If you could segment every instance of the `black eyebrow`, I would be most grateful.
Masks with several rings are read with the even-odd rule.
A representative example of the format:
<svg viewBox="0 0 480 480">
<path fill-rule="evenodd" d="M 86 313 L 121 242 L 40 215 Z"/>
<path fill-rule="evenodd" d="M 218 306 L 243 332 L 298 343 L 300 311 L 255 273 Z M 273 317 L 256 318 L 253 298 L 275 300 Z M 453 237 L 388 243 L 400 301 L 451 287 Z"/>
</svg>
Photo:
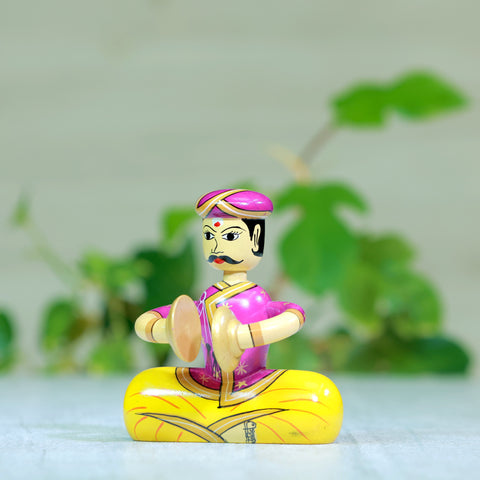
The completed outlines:
<svg viewBox="0 0 480 480">
<path fill-rule="evenodd" d="M 204 225 L 203 229 L 204 227 L 204 229 L 207 228 L 211 230 L 213 232 L 215 232 L 215 230 L 211 227 L 208 225 Z"/>
<path fill-rule="evenodd" d="M 244 231 L 246 230 L 240 226 L 231 226 L 226 228 L 220 233 L 223 233 L 230 229 L 238 229 Z"/>
</svg>

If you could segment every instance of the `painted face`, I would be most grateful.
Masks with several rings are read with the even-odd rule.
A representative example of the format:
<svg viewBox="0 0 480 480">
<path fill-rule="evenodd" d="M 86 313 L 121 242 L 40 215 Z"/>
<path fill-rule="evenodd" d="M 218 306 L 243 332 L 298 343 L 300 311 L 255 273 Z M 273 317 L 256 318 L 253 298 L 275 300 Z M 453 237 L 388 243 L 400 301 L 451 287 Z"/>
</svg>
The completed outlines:
<svg viewBox="0 0 480 480">
<path fill-rule="evenodd" d="M 205 218 L 203 221 L 203 250 L 206 260 L 215 268 L 222 271 L 233 272 L 244 272 L 252 269 L 260 262 L 261 258 L 253 253 L 258 251 L 261 229 L 260 225 L 256 225 L 251 239 L 248 227 L 241 219 L 235 218 Z"/>
</svg>

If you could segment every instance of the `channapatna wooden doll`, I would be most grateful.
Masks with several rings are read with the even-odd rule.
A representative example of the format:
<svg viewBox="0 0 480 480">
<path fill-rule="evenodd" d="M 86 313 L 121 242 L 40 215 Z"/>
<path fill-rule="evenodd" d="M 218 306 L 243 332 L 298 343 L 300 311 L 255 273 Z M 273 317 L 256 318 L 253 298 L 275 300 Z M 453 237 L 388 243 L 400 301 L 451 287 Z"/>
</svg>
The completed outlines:
<svg viewBox="0 0 480 480">
<path fill-rule="evenodd" d="M 247 280 L 247 273 L 260 262 L 264 250 L 265 218 L 274 210 L 271 200 L 263 194 L 247 190 L 231 189 L 210 192 L 197 200 L 196 211 L 203 219 L 203 249 L 205 258 L 214 268 L 223 272 L 223 280 L 206 289 L 197 302 L 182 294 L 169 306 L 155 308 L 143 314 L 136 320 L 135 329 L 138 336 L 148 342 L 169 343 L 178 357 L 186 361 L 194 361 L 201 346 L 205 360 L 204 368 L 157 367 L 142 372 L 132 380 L 125 395 L 124 414 L 127 430 L 133 439 L 145 441 L 314 444 L 334 442 L 341 428 L 343 413 L 341 396 L 332 381 L 317 372 L 266 369 L 266 360 L 269 344 L 283 339 L 297 332 L 305 321 L 304 311 L 297 305 L 287 302 L 272 301 L 265 289 Z"/>
</svg>

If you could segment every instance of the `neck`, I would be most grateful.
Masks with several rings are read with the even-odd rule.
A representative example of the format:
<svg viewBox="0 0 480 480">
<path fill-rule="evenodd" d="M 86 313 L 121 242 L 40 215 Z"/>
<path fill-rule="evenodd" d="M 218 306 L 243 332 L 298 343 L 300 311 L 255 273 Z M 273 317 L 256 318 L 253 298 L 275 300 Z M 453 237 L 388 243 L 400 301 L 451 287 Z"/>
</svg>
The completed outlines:
<svg viewBox="0 0 480 480">
<path fill-rule="evenodd" d="M 223 281 L 224 281 L 230 285 L 233 285 L 238 283 L 247 281 L 247 273 L 245 272 L 229 272 L 225 271 L 223 277 Z"/>
</svg>

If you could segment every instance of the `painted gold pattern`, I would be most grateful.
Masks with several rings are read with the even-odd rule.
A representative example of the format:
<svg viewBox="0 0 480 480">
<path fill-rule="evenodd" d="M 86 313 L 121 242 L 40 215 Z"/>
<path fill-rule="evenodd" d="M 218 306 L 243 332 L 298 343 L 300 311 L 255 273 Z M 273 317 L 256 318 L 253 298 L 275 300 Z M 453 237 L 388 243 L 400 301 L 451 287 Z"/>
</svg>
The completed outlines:
<svg viewBox="0 0 480 480">
<path fill-rule="evenodd" d="M 295 309 L 287 309 L 286 312 L 290 312 L 296 315 L 299 320 L 299 323 L 300 327 L 304 325 L 305 319 L 304 315 L 300 314 L 302 313 Z"/>
<path fill-rule="evenodd" d="M 191 388 L 185 388 L 177 379 L 189 377 L 189 368 L 164 367 L 147 370 L 139 374 L 130 384 L 125 397 L 124 412 L 127 429 L 133 439 L 147 441 L 218 442 L 246 443 L 246 422 L 254 424 L 254 442 L 259 443 L 288 443 L 299 444 L 332 442 L 340 430 L 342 418 L 342 404 L 340 395 L 334 384 L 327 378 L 317 373 L 298 371 L 284 371 L 271 386 L 250 399 L 242 399 L 232 407 L 218 408 L 219 392 L 202 386 L 191 380 L 191 386 L 203 392 L 208 391 L 217 395 L 212 401 L 192 392 Z M 176 404 L 180 401 L 188 401 L 180 409 Z M 271 381 L 274 376 L 270 375 L 263 382 Z M 243 391 L 232 392 L 241 395 Z"/>
<path fill-rule="evenodd" d="M 270 415 L 283 411 L 285 411 L 279 408 L 266 408 L 237 414 L 226 417 L 210 425 L 209 428 L 213 430 L 217 434 L 221 435 L 230 429 L 246 421 L 252 420 L 263 416 Z"/>
<path fill-rule="evenodd" d="M 141 414 L 145 417 L 151 417 L 178 427 L 199 437 L 207 442 L 225 443 L 225 440 L 221 436 L 210 429 L 184 417 L 168 415 L 167 414 L 146 412 Z"/>
<path fill-rule="evenodd" d="M 155 317 L 148 322 L 145 327 L 145 335 L 148 341 L 151 342 L 155 342 L 155 340 L 153 334 L 153 327 L 159 320 L 160 319 Z"/>
<path fill-rule="evenodd" d="M 230 215 L 235 217 L 248 219 L 263 218 L 267 217 L 272 212 L 268 211 L 257 211 L 247 210 L 241 209 L 232 205 L 225 200 L 221 200 L 216 206 L 218 208 L 223 212 Z"/>
<path fill-rule="evenodd" d="M 262 211 L 247 210 L 236 207 L 226 200 L 227 197 L 246 190 L 240 189 L 230 190 L 218 194 L 205 202 L 200 207 L 198 204 L 201 199 L 197 202 L 196 209 L 197 214 L 204 218 L 208 215 L 211 210 L 216 207 L 224 213 L 234 217 L 250 219 L 261 218 L 267 217 L 271 212 L 270 210 Z"/>
<path fill-rule="evenodd" d="M 176 426 L 182 430 L 193 434 L 205 441 L 211 443 L 226 443 L 226 440 L 221 436 L 227 431 L 247 421 L 274 414 L 284 411 L 286 409 L 276 408 L 265 408 L 232 415 L 225 417 L 207 426 L 202 425 L 187 418 L 183 417 L 154 412 L 148 412 L 140 413 L 144 418 L 137 423 L 139 423 L 147 417 L 154 418 L 160 421 Z"/>
<path fill-rule="evenodd" d="M 246 191 L 242 189 L 236 189 L 232 190 L 228 190 L 224 192 L 218 194 L 213 197 L 200 206 L 198 204 L 201 199 L 197 202 L 196 209 L 197 214 L 203 217 L 207 216 L 211 209 L 212 209 L 216 206 L 219 207 L 218 203 L 225 199 L 227 197 L 234 194 L 244 191 Z"/>
<path fill-rule="evenodd" d="M 248 325 L 250 332 L 253 344 L 253 346 L 263 346 L 265 343 L 262 332 L 262 327 L 260 322 L 256 322 Z"/>
<path fill-rule="evenodd" d="M 191 375 L 189 369 L 183 368 L 176 368 L 175 374 L 178 381 L 185 389 L 197 395 L 210 400 L 219 402 L 219 407 L 225 407 L 237 405 L 253 398 L 260 394 L 276 381 L 286 370 L 276 370 L 249 387 L 244 388 L 240 390 L 234 391 L 234 377 L 233 373 L 228 373 L 222 372 L 222 380 L 220 390 L 212 389 L 198 383 Z"/>
<path fill-rule="evenodd" d="M 219 282 L 224 284 L 228 286 L 220 290 L 206 299 L 205 303 L 209 325 L 211 326 L 213 317 L 215 312 L 217 308 L 217 304 L 221 303 L 236 295 L 244 292 L 247 290 L 256 286 L 256 284 L 252 282 L 241 282 L 232 286 L 230 286 L 224 282 Z"/>
</svg>

